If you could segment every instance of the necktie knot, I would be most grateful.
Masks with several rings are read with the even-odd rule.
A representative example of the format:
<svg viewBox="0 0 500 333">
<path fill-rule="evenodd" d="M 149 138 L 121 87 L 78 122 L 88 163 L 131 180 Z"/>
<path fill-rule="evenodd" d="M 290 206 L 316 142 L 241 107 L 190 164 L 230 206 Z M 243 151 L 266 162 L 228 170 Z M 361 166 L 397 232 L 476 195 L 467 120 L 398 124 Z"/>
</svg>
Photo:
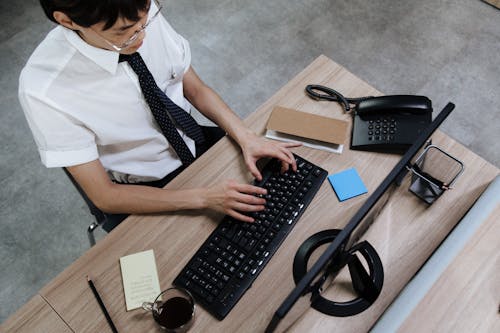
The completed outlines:
<svg viewBox="0 0 500 333">
<path fill-rule="evenodd" d="M 138 52 L 135 52 L 131 54 L 119 54 L 119 57 L 118 62 L 127 62 L 131 64 L 131 67 L 134 63 L 141 62 L 142 62 L 142 58 Z M 147 68 L 145 64 L 143 66 Z"/>
<path fill-rule="evenodd" d="M 128 61 L 129 55 L 121 54 L 119 54 L 118 62 L 120 63 L 121 62 Z"/>
</svg>

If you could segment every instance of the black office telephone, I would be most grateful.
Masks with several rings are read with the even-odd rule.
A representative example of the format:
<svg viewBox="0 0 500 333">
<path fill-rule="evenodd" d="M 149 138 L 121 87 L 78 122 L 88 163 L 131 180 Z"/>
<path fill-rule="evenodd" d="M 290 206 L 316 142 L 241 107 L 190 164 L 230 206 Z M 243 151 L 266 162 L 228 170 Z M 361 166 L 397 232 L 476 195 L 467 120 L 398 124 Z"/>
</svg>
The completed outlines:
<svg viewBox="0 0 500 333">
<path fill-rule="evenodd" d="M 430 100 L 424 96 L 395 95 L 389 96 L 375 97 L 361 101 L 357 106 L 354 113 L 353 124 L 350 149 L 403 153 L 410 147 L 421 133 L 432 122 L 432 105 Z"/>
<path fill-rule="evenodd" d="M 347 98 L 334 90 L 320 85 L 307 85 L 306 90 L 307 94 L 314 99 L 335 101 L 343 105 L 346 112 L 354 110 L 350 149 L 396 153 L 404 153 L 413 143 L 420 134 L 432 122 L 432 105 L 431 100 L 424 96 L 404 95 L 398 95 L 373 97 Z M 351 109 L 351 104 L 355 105 Z M 316 92 L 320 91 L 326 94 Z"/>
</svg>

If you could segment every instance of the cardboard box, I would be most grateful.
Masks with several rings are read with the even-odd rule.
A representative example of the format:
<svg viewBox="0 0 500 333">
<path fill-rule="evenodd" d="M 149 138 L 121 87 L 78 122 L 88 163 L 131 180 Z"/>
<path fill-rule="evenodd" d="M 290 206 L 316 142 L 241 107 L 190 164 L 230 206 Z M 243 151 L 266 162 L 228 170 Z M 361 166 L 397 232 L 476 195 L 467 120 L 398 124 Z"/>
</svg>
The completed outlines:
<svg viewBox="0 0 500 333">
<path fill-rule="evenodd" d="M 341 153 L 344 145 L 348 136 L 348 122 L 336 119 L 277 106 L 273 110 L 266 126 L 266 137 L 278 140 L 290 142 L 300 142 L 309 147 L 315 148 L 337 153 Z"/>
</svg>

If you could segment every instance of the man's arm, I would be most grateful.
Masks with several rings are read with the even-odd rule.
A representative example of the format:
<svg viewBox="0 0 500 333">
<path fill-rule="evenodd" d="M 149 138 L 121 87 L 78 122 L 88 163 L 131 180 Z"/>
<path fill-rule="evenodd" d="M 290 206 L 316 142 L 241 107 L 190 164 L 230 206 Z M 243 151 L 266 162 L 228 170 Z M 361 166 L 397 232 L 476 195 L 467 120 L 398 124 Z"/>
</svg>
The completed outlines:
<svg viewBox="0 0 500 333">
<path fill-rule="evenodd" d="M 93 203 L 101 210 L 108 213 L 125 213 L 129 214 L 140 213 L 152 213 L 190 209 L 201 209 L 208 208 L 225 213 L 245 222 L 252 222 L 253 218 L 241 214 L 263 210 L 265 200 L 257 197 L 253 194 L 266 194 L 265 189 L 245 184 L 239 184 L 234 181 L 228 180 L 209 188 L 202 188 L 175 190 L 169 190 L 146 186 L 137 185 L 117 184 L 111 181 L 100 161 L 96 160 L 84 164 L 68 167 L 67 169 Z"/>
<path fill-rule="evenodd" d="M 243 122 L 215 92 L 200 79 L 191 66 L 184 76 L 183 80 L 184 90 L 184 95 L 197 109 L 227 132 L 241 147 L 246 164 L 253 176 L 260 180 L 262 177 L 256 166 L 257 160 L 263 157 L 272 157 L 277 158 L 282 161 L 283 169 L 286 170 L 291 164 L 293 170 L 296 170 L 296 163 L 294 157 L 288 148 L 296 147 L 301 144 L 275 142 L 256 135 L 254 132 L 247 128 Z"/>
</svg>

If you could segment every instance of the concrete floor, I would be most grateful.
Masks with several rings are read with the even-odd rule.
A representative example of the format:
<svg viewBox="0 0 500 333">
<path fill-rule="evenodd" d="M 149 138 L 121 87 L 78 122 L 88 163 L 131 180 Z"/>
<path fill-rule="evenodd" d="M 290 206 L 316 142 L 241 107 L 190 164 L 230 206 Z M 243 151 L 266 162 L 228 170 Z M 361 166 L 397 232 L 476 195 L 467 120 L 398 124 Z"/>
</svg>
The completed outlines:
<svg viewBox="0 0 500 333">
<path fill-rule="evenodd" d="M 445 132 L 496 166 L 500 166 L 500 122 L 496 119 L 500 114 L 500 11 L 478 0 L 399 0 L 350 1 L 328 0 L 215 0 L 207 2 L 192 0 L 176 1 L 165 1 L 164 14 L 178 32 L 191 42 L 194 66 L 202 78 L 210 85 L 243 117 L 249 114 L 320 54 L 325 54 L 386 94 L 421 94 L 429 97 L 438 111 L 450 100 L 456 104 L 456 110 L 442 127 Z M 36 46 L 53 26 L 44 16 L 37 0 L 25 0 L 14 3 L 3 0 L 0 4 L 0 66 L 1 70 L 0 85 L 0 261 L 0 323 L 4 320 L 88 248 L 85 229 L 92 220 L 83 201 L 60 169 L 47 169 L 42 166 L 32 137 L 17 99 L 17 87 L 20 70 Z"/>
</svg>

